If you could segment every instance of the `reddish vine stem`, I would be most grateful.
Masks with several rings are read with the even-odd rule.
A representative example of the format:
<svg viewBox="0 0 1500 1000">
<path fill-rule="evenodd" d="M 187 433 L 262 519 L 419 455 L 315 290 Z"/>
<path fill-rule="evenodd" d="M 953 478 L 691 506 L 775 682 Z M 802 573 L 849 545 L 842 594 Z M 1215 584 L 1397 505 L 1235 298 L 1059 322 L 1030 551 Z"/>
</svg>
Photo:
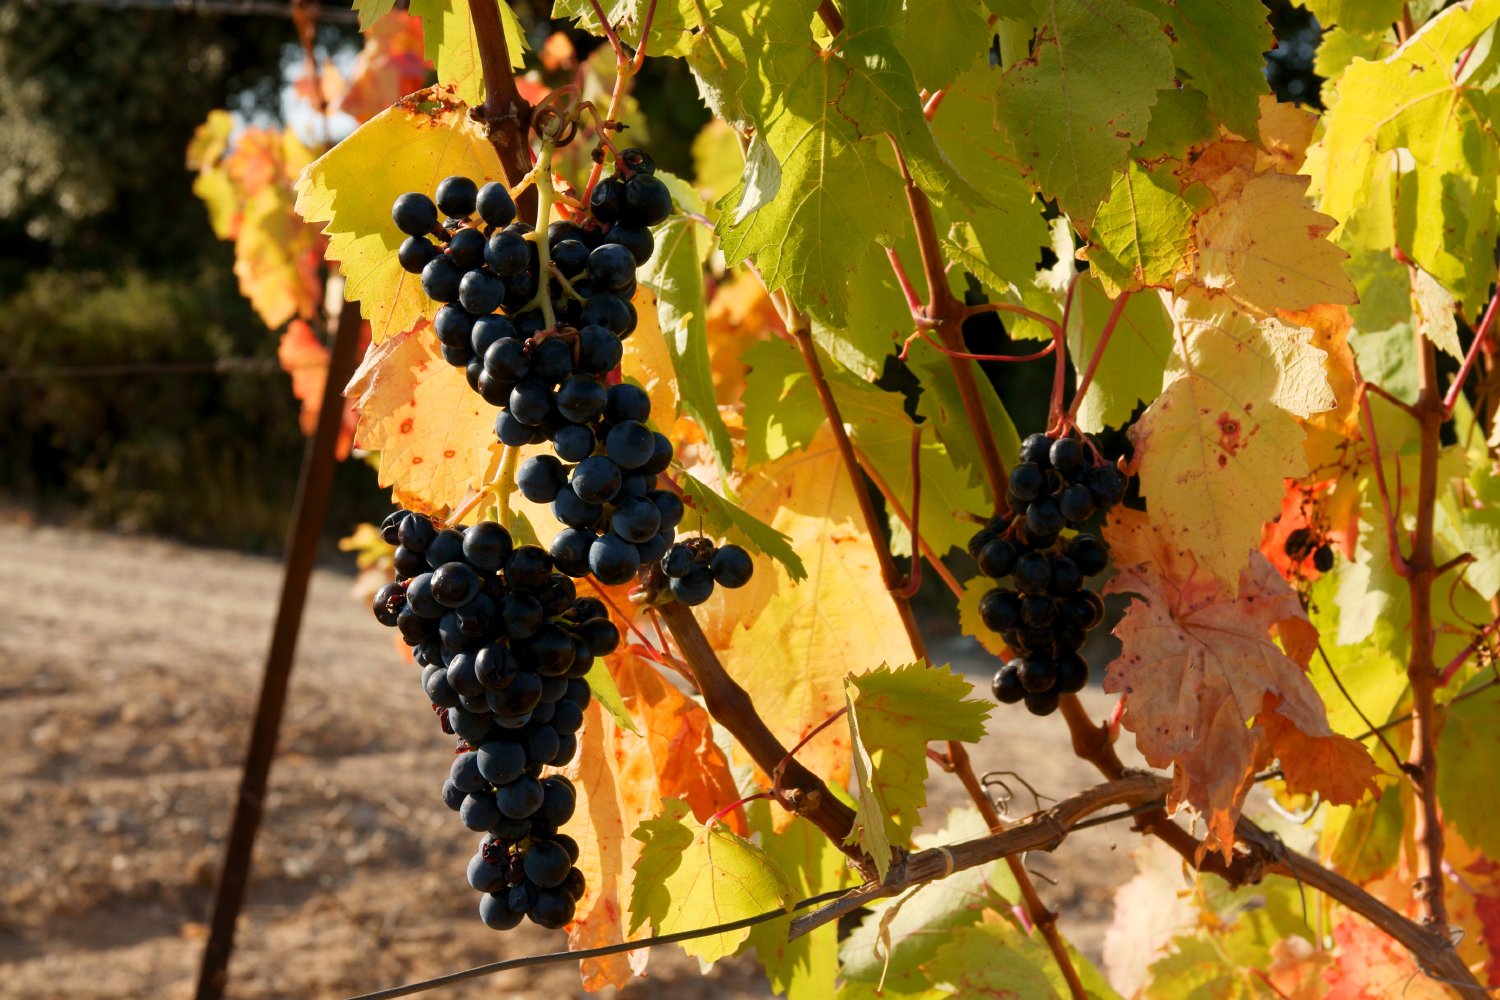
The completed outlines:
<svg viewBox="0 0 1500 1000">
<path fill-rule="evenodd" d="M 748 693 L 728 675 L 690 609 L 674 600 L 658 609 L 681 654 L 693 672 L 709 715 L 723 725 L 764 773 L 771 776 L 782 764 L 781 804 L 812 822 L 844 852 L 867 878 L 874 878 L 874 865 L 858 846 L 845 843 L 854 825 L 854 812 L 830 793 L 822 780 L 789 754 L 758 714 Z"/>
<path fill-rule="evenodd" d="M 862 452 L 857 452 L 863 470 L 882 495 L 890 508 L 911 534 L 915 544 L 934 571 L 954 595 L 961 599 L 963 595 L 963 587 L 916 528 L 913 518 L 880 473 Z"/>
<path fill-rule="evenodd" d="M 1067 422 L 1071 423 L 1076 420 L 1077 412 L 1096 373 L 1110 339 L 1133 292 L 1125 290 L 1116 298 L 1085 369 L 1078 382 L 1074 397 L 1066 413 Z"/>
<path fill-rule="evenodd" d="M 1456 376 L 1454 381 L 1443 400 L 1443 411 L 1445 418 L 1451 417 L 1466 381 L 1487 341 L 1496 318 L 1497 305 L 1500 305 L 1500 285 L 1497 285 L 1496 293 L 1490 301 L 1475 332 L 1475 336 Z"/>
<path fill-rule="evenodd" d="M 968 310 L 953 294 L 947 283 L 940 245 L 930 204 L 924 192 L 914 182 L 898 143 L 891 136 L 891 143 L 903 182 L 909 210 L 915 230 L 928 292 L 928 304 L 922 312 L 924 316 L 936 322 L 936 331 L 948 357 L 963 408 L 971 427 L 975 428 L 980 457 L 997 513 L 1004 499 L 1008 476 L 994 436 L 988 425 L 988 418 L 970 361 L 953 356 L 966 350 L 961 327 Z"/>
<path fill-rule="evenodd" d="M 1500 626 L 1500 615 L 1495 620 L 1491 621 L 1472 641 L 1443 668 L 1439 681 L 1440 686 L 1446 685 L 1469 658 L 1487 643 L 1489 639 Z"/>
<path fill-rule="evenodd" d="M 1437 492 L 1441 426 L 1445 421 L 1445 406 L 1439 389 L 1435 352 L 1432 342 L 1420 333 L 1416 334 L 1421 386 L 1415 408 L 1420 428 L 1421 444 L 1416 519 L 1407 577 L 1411 603 L 1410 626 L 1411 648 L 1407 671 L 1413 698 L 1412 744 L 1408 764 L 1413 773 L 1418 807 L 1414 832 L 1419 854 L 1418 874 L 1415 886 L 1425 925 L 1441 933 L 1447 924 L 1442 869 L 1445 836 L 1438 813 L 1437 796 L 1436 717 L 1434 693 L 1441 678 L 1434 662 L 1432 588 L 1436 573 L 1433 532 Z"/>
<path fill-rule="evenodd" d="M 531 107 L 517 89 L 498 5 L 480 0 L 470 0 L 469 6 L 479 53 L 486 98 L 480 113 L 500 161 L 507 183 L 513 186 L 521 182 L 532 168 L 528 133 Z M 537 195 L 534 187 L 523 192 L 517 200 L 521 216 L 535 222 Z"/>
</svg>

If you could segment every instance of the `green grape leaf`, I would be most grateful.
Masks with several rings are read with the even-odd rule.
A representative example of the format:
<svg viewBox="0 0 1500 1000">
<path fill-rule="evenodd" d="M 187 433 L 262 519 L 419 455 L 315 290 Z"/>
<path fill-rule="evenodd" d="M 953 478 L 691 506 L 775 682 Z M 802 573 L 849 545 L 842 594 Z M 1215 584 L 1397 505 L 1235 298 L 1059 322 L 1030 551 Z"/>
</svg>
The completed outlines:
<svg viewBox="0 0 1500 1000">
<path fill-rule="evenodd" d="M 1085 228 L 1109 190 L 1111 174 L 1123 165 L 1131 145 L 1145 136 L 1158 91 L 1172 85 L 1173 63 L 1168 41 L 1158 19 L 1119 0 L 1102 0 L 1086 5 L 1056 0 L 1043 0 L 1032 57 L 1012 65 L 1002 76 L 995 113 L 1024 166 L 1044 195 L 1055 200 L 1070 217 Z"/>
<path fill-rule="evenodd" d="M 493 147 L 450 90 L 432 89 L 415 94 L 369 120 L 304 170 L 296 185 L 296 211 L 309 223 L 324 223 L 323 232 L 329 237 L 328 258 L 337 262 L 346 281 L 343 293 L 349 301 L 358 301 L 371 329 L 372 342 L 378 345 L 434 316 L 439 305 L 424 295 L 417 277 L 402 270 L 396 256 L 404 235 L 391 223 L 391 205 L 401 193 L 414 190 L 432 192 L 443 178 L 457 173 L 482 182 L 504 176 Z"/>
<path fill-rule="evenodd" d="M 925 344 L 914 345 L 908 364 L 920 377 L 923 389 L 917 404 L 918 414 L 933 423 L 938 437 L 944 444 L 954 464 L 969 470 L 972 483 L 982 483 L 983 467 L 973 429 L 966 415 L 951 361 Z M 1019 453 L 1020 437 L 1009 415 L 1004 408 L 991 382 L 985 378 L 976 378 L 976 385 L 987 423 L 1002 457 Z"/>
<path fill-rule="evenodd" d="M 1307 10 L 1314 14 L 1325 31 L 1332 28 L 1337 28 L 1347 32 L 1369 35 L 1381 35 L 1390 30 L 1393 23 L 1401 19 L 1403 0 L 1306 0 L 1303 4 Z"/>
<path fill-rule="evenodd" d="M 919 811 L 925 804 L 926 746 L 929 741 L 956 740 L 972 743 L 982 738 L 991 705 L 985 701 L 966 697 L 974 691 L 969 682 L 946 667 L 931 668 L 920 662 L 894 668 L 884 665 L 868 673 L 846 677 L 845 685 L 856 777 L 856 821 L 847 842 L 859 844 L 873 859 L 882 880 L 889 869 L 892 845 L 904 845 L 919 822 Z"/>
<path fill-rule="evenodd" d="M 1351 806 L 1328 806 L 1320 837 L 1320 854 L 1337 872 L 1358 884 L 1363 884 L 1393 869 L 1399 860 L 1405 825 L 1402 796 L 1395 788 L 1376 798 Z"/>
<path fill-rule="evenodd" d="M 1454 826 L 1465 839 L 1490 857 L 1500 856 L 1500 800 L 1494 793 L 1494 777 L 1500 766 L 1500 728 L 1494 724 L 1500 709 L 1500 688 L 1491 688 L 1446 707 L 1444 721 L 1438 739 L 1438 758 L 1450 765 L 1438 768 L 1437 789 L 1444 820 Z M 1475 678 L 1473 688 L 1489 682 L 1488 675 Z"/>
<path fill-rule="evenodd" d="M 736 222 L 727 213 L 744 191 L 745 183 L 720 201 L 719 236 L 728 265 L 752 258 L 769 290 L 787 289 L 798 306 L 835 326 L 843 326 L 849 309 L 848 274 L 867 253 L 872 242 L 890 242 L 901 217 L 900 182 L 894 171 L 880 162 L 871 145 L 862 146 L 859 133 L 833 99 L 849 85 L 847 66 L 840 60 L 815 57 L 802 76 L 783 92 L 787 102 L 766 127 L 763 138 L 780 163 L 780 187 L 774 198 Z"/>
<path fill-rule="evenodd" d="M 648 50 L 651 56 L 682 56 L 687 53 L 694 35 L 689 27 L 700 27 L 715 4 L 704 5 L 686 0 L 606 0 L 599 5 L 619 38 L 634 49 L 640 46 L 642 29 L 649 10 L 651 18 Z M 554 0 L 551 17 L 574 19 L 583 30 L 602 37 L 604 33 L 594 6 L 589 0 Z"/>
<path fill-rule="evenodd" d="M 1247 138 L 1256 137 L 1260 98 L 1270 92 L 1263 73 L 1264 53 L 1276 44 L 1267 16 L 1267 8 L 1258 0 L 1220 0 L 1214 3 L 1182 3 L 1171 0 L 1134 0 L 1136 5 L 1158 17 L 1169 33 L 1173 58 L 1193 86 L 1206 96 L 1210 112 L 1234 133 Z"/>
<path fill-rule="evenodd" d="M 838 965 L 838 924 L 828 924 L 791 942 L 787 938 L 791 921 L 789 916 L 759 924 L 751 929 L 750 938 L 775 993 L 783 993 L 791 1000 L 830 996 L 834 991 Z M 848 864 L 834 842 L 808 820 L 797 816 L 784 830 L 776 830 L 773 808 L 769 803 L 757 802 L 749 809 L 752 834 L 758 834 L 769 858 L 787 876 L 795 898 L 808 898 L 850 883 Z"/>
<path fill-rule="evenodd" d="M 1132 160 L 1114 179 L 1109 197 L 1098 209 L 1090 235 L 1089 262 L 1108 295 L 1113 299 L 1123 291 L 1137 291 L 1145 287 L 1170 287 L 1177 272 L 1185 267 L 1192 245 L 1193 206 L 1179 193 L 1177 180 L 1169 169 L 1151 172 Z"/>
<path fill-rule="evenodd" d="M 853 995 L 862 997 L 873 994 L 874 987 L 884 980 L 885 996 L 910 994 L 928 990 L 933 985 L 922 970 L 954 929 L 973 925 L 982 918 L 989 893 L 987 882 L 996 865 L 992 862 L 957 872 L 939 882 L 927 883 L 897 899 L 881 899 L 871 905 L 869 915 L 849 934 L 840 947 L 841 976 L 862 988 Z M 945 829 L 915 837 L 918 847 L 944 846 L 985 835 L 989 830 L 975 809 L 951 811 Z"/>
<path fill-rule="evenodd" d="M 764 341 L 752 346 L 744 358 L 751 367 L 744 393 L 747 458 L 752 466 L 809 446 L 824 420 L 822 407 L 799 352 L 780 341 Z M 914 421 L 905 411 L 905 396 L 877 388 L 846 373 L 831 370 L 825 357 L 824 369 L 846 429 L 862 463 L 890 491 L 902 513 L 909 517 L 914 487 L 911 454 Z M 953 548 L 963 550 L 973 526 L 952 517 L 954 511 L 982 509 L 986 501 L 976 473 L 950 453 L 942 437 L 926 429 L 918 454 L 922 480 L 921 535 L 940 557 Z M 899 554 L 909 554 L 909 537 L 902 546 L 892 539 Z"/>
<path fill-rule="evenodd" d="M 585 675 L 590 690 L 597 701 L 613 717 L 619 728 L 641 735 L 625 704 L 613 676 L 607 668 L 597 665 Z"/>
<path fill-rule="evenodd" d="M 923 965 L 923 974 L 943 992 L 959 996 L 1051 1000 L 1060 996 L 1047 973 L 1047 967 L 1054 961 L 1044 947 L 1027 938 L 1025 934 L 1007 922 L 995 921 L 954 928 L 948 932 L 932 958 Z"/>
<path fill-rule="evenodd" d="M 394 10 L 396 5 L 396 0 L 354 0 L 352 6 L 359 16 L 359 26 L 361 31 L 367 31 L 375 21 Z"/>
<path fill-rule="evenodd" d="M 1152 292 L 1133 295 L 1125 306 L 1076 413 L 1079 427 L 1087 433 L 1098 433 L 1106 427 L 1124 427 L 1140 403 L 1152 401 L 1161 390 L 1164 373 L 1173 349 L 1172 324 L 1160 297 Z M 1068 352 L 1085 366 L 1092 358 L 1113 306 L 1095 279 L 1086 275 L 1078 281 L 1068 332 Z"/>
<path fill-rule="evenodd" d="M 1467 313 L 1476 309 L 1494 275 L 1487 250 L 1494 245 L 1500 221 L 1496 211 L 1497 177 L 1500 173 L 1500 151 L 1488 111 L 1488 101 L 1475 91 L 1473 75 L 1484 71 L 1484 64 L 1467 66 L 1462 77 L 1455 76 L 1460 54 L 1500 16 L 1500 0 L 1478 0 L 1470 5 L 1451 7 L 1426 24 L 1392 55 L 1379 62 L 1356 60 L 1325 93 L 1329 105 L 1318 155 L 1308 161 L 1322 195 L 1320 209 L 1340 221 L 1350 218 L 1369 197 L 1369 188 L 1383 176 L 1377 169 L 1393 150 L 1406 149 L 1416 169 L 1403 172 L 1398 197 L 1400 246 L 1421 266 L 1452 292 Z"/>
<path fill-rule="evenodd" d="M 479 107 L 484 101 L 483 73 L 468 0 L 410 0 L 409 13 L 422 17 L 424 50 L 427 60 L 433 64 L 439 81 L 453 87 L 458 98 L 471 107 Z M 515 15 L 506 3 L 498 2 L 506 42 L 513 70 L 524 66 L 525 36 Z"/>
<path fill-rule="evenodd" d="M 1320 39 L 1313 66 L 1315 72 L 1326 79 L 1324 86 L 1330 89 L 1347 67 L 1357 60 L 1376 60 L 1381 59 L 1393 52 L 1397 46 L 1388 23 L 1386 32 L 1368 35 L 1335 27 L 1325 29 Z"/>
<path fill-rule="evenodd" d="M 785 876 L 763 850 L 715 822 L 706 827 L 696 821 L 688 804 L 676 799 L 666 799 L 657 818 L 641 822 L 632 835 L 644 844 L 636 864 L 630 903 L 630 934 L 634 934 L 649 920 L 655 933 L 666 934 L 730 922 L 781 907 L 790 908 L 794 896 Z M 749 935 L 747 927 L 681 942 L 685 952 L 709 964 L 736 952 Z"/>
<path fill-rule="evenodd" d="M 653 232 L 656 243 L 654 255 L 639 271 L 638 279 L 658 293 L 657 314 L 676 377 L 681 405 L 706 432 L 714 457 L 722 471 L 732 467 L 732 445 L 714 396 L 706 320 L 708 308 L 703 266 L 712 246 L 708 231 L 685 213 L 702 214 L 701 200 L 689 185 L 663 170 L 656 174 L 667 184 L 680 211 L 674 213 Z"/>
<path fill-rule="evenodd" d="M 918 87 L 933 93 L 951 84 L 962 68 L 986 57 L 991 33 L 974 0 L 912 0 L 906 5 L 905 24 L 897 36 L 897 44 L 910 67 Z"/>
<path fill-rule="evenodd" d="M 816 5 L 815 0 L 722 0 L 710 9 L 712 17 L 695 16 L 686 24 L 692 35 L 685 55 L 697 82 L 702 100 L 715 115 L 739 129 L 763 130 L 767 121 L 764 113 L 806 65 L 806 52 L 813 44 L 810 22 Z"/>
<path fill-rule="evenodd" d="M 1462 493 L 1457 499 L 1461 506 L 1461 514 L 1454 513 L 1464 548 L 1476 559 L 1464 571 L 1464 580 L 1482 599 L 1492 600 L 1500 590 L 1500 475 L 1496 474 L 1485 444 L 1482 429 L 1474 425 L 1472 415 L 1462 411 L 1458 425 L 1458 441 L 1467 443 L 1466 455 L 1469 465 L 1468 477 L 1458 483 Z M 1465 422 L 1473 429 L 1468 435 L 1464 430 Z"/>
<path fill-rule="evenodd" d="M 704 527 L 708 533 L 728 537 L 754 551 L 770 557 L 783 565 L 794 581 L 806 578 L 807 572 L 801 559 L 790 545 L 788 537 L 743 510 L 685 471 L 679 471 L 678 483 L 694 512 L 702 517 Z"/>
<path fill-rule="evenodd" d="M 843 322 L 828 322 L 814 314 L 812 318 L 812 330 L 816 343 L 845 369 L 864 381 L 873 381 L 882 373 L 886 358 L 896 353 L 898 344 L 913 328 L 910 312 L 884 248 L 872 242 L 849 272 L 845 280 L 859 292 L 851 298 Z"/>
<path fill-rule="evenodd" d="M 1209 112 L 1206 94 L 1190 86 L 1167 88 L 1158 92 L 1145 138 L 1132 151 L 1132 157 L 1150 163 L 1166 158 L 1182 158 L 1190 148 L 1213 141 L 1220 135 L 1215 123 Z"/>
</svg>

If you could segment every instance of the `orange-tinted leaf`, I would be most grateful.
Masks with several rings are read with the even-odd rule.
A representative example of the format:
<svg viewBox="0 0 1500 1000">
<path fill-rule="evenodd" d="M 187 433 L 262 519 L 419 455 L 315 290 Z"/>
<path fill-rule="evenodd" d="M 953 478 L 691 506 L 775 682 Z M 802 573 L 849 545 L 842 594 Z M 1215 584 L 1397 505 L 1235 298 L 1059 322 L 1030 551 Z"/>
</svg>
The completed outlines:
<svg viewBox="0 0 1500 1000">
<path fill-rule="evenodd" d="M 724 754 L 713 742 L 709 718 L 702 708 L 671 685 L 647 662 L 629 651 L 615 653 L 593 669 L 609 669 L 641 734 L 623 729 L 593 700 L 587 708 L 577 756 L 566 770 L 578 790 L 577 820 L 568 828 L 581 844 L 578 865 L 585 874 L 588 887 L 569 935 L 569 948 L 578 950 L 626 940 L 626 908 L 642 843 L 630 835 L 640 823 L 660 813 L 662 798 L 685 798 L 701 822 L 739 797 Z M 607 985 L 620 986 L 646 969 L 646 951 L 582 962 L 583 986 L 592 991 Z M 747 832 L 742 809 L 724 815 L 723 822 L 740 834 Z"/>
<path fill-rule="evenodd" d="M 1123 643 L 1122 655 L 1106 668 L 1105 691 L 1124 694 L 1124 726 L 1136 733 L 1139 749 L 1154 767 L 1174 767 L 1173 805 L 1192 805 L 1203 817 L 1210 831 L 1204 845 L 1228 856 L 1234 843 L 1233 829 L 1256 771 L 1276 751 L 1260 716 L 1268 694 L 1281 698 L 1274 708 L 1281 721 L 1313 739 L 1332 736 L 1322 703 L 1302 667 L 1317 637 L 1295 594 L 1258 552 L 1241 576 L 1236 596 L 1231 597 L 1219 581 L 1200 569 L 1194 558 L 1155 532 L 1144 514 L 1126 510 L 1113 517 L 1106 531 L 1120 572 L 1105 592 L 1138 594 L 1114 633 Z M 1286 652 L 1272 641 L 1272 629 L 1281 634 Z M 1326 791 L 1345 792 L 1340 784 Z"/>
<path fill-rule="evenodd" d="M 716 398 L 721 406 L 731 406 L 741 401 L 749 368 L 742 359 L 750 344 L 767 338 L 783 326 L 762 284 L 748 273 L 737 271 L 731 273 L 713 292 L 707 315 L 707 330 L 711 367 Z"/>
<path fill-rule="evenodd" d="M 278 347 L 278 361 L 291 378 L 293 393 L 302 404 L 300 424 L 304 434 L 311 435 L 315 429 L 327 377 L 328 350 L 305 321 L 298 319 L 291 322 L 281 336 Z M 337 457 L 341 459 L 347 456 L 353 440 L 356 418 L 352 401 L 346 400 L 342 425 L 337 447 Z M 368 326 L 362 324 L 361 334 L 368 343 Z"/>
<path fill-rule="evenodd" d="M 1345 437 L 1356 436 L 1359 432 L 1359 412 L 1357 390 L 1359 382 L 1353 353 L 1348 343 L 1348 337 L 1352 327 L 1352 319 L 1345 305 L 1316 305 L 1308 309 L 1296 312 L 1282 311 L 1278 314 L 1286 323 L 1313 330 L 1309 345 L 1325 352 L 1327 356 L 1324 365 L 1335 401 L 1333 409 L 1316 412 L 1304 418 L 1309 425 Z"/>
<path fill-rule="evenodd" d="M 1333 928 L 1333 937 L 1338 947 L 1337 960 L 1324 972 L 1325 1000 L 1387 1000 L 1396 996 L 1406 1000 L 1444 1000 L 1451 995 L 1446 989 L 1422 973 L 1411 953 L 1384 932 L 1361 919 L 1351 916 Z"/>
<path fill-rule="evenodd" d="M 561 31 L 555 31 L 545 41 L 539 54 L 544 68 L 550 71 L 571 70 L 576 68 L 578 60 L 575 47 L 566 33 Z"/>
<path fill-rule="evenodd" d="M 1368 793 L 1379 793 L 1373 778 L 1382 773 L 1362 743 L 1336 733 L 1308 735 L 1277 712 L 1274 696 L 1268 696 L 1265 710 L 1257 716 L 1258 723 L 1264 727 L 1273 753 L 1280 760 L 1286 788 L 1294 794 L 1316 793 L 1335 805 L 1351 804 L 1360 800 Z"/>
<path fill-rule="evenodd" d="M 423 53 L 422 19 L 402 11 L 393 11 L 375 21 L 365 32 L 365 43 L 354 63 L 344 92 L 336 105 L 337 109 L 363 122 L 382 111 L 401 97 L 422 87 L 428 77 L 428 66 Z"/>
<path fill-rule="evenodd" d="M 355 397 L 359 418 L 355 441 L 360 447 L 380 452 L 379 484 L 393 488 L 393 501 L 411 510 L 436 514 L 455 507 L 470 490 L 480 487 L 493 450 L 498 448 L 492 425 L 497 411 L 469 389 L 462 369 L 449 366 L 436 352 L 435 340 L 423 324 L 413 331 L 371 347 L 345 394 Z"/>
</svg>

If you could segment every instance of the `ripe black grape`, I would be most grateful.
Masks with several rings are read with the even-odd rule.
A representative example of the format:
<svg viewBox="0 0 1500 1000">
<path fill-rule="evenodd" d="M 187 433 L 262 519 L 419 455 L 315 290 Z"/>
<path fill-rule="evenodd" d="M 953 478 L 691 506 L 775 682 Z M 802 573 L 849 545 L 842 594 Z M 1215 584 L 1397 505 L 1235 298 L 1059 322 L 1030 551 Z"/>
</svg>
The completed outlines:
<svg viewBox="0 0 1500 1000">
<path fill-rule="evenodd" d="M 392 207 L 392 219 L 401 232 L 414 237 L 423 237 L 431 233 L 438 223 L 438 209 L 430 198 L 420 193 L 407 193 L 398 197 Z"/>
</svg>

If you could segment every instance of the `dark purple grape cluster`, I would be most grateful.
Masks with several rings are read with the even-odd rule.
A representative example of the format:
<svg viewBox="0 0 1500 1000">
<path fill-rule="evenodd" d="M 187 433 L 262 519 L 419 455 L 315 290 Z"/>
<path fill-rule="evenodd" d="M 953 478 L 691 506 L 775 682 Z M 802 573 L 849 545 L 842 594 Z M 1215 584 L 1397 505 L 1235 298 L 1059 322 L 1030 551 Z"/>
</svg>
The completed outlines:
<svg viewBox="0 0 1500 1000">
<path fill-rule="evenodd" d="M 1006 500 L 1008 511 L 993 519 L 970 539 L 969 549 L 984 576 L 1012 584 L 990 590 L 982 597 L 979 610 L 983 623 L 1020 654 L 997 671 L 992 688 L 996 699 L 1008 705 L 1024 701 L 1031 713 L 1047 716 L 1057 708 L 1061 695 L 1081 691 L 1088 681 L 1089 668 L 1078 652 L 1089 632 L 1102 621 L 1104 608 L 1099 594 L 1084 587 L 1085 580 L 1107 569 L 1108 548 L 1092 534 L 1077 533 L 1065 538 L 1064 529 L 1079 530 L 1096 511 L 1108 511 L 1123 499 L 1128 482 L 1116 467 L 1097 460 L 1084 440 L 1066 435 L 1054 439 L 1040 433 L 1029 435 L 1022 444 L 1021 461 L 1011 470 Z"/>
<path fill-rule="evenodd" d="M 547 228 L 549 325 L 539 292 L 542 261 L 530 227 L 515 220 L 515 206 L 505 186 L 450 176 L 438 186 L 435 204 L 423 194 L 403 194 L 392 209 L 397 227 L 411 235 L 399 252 L 403 268 L 421 274 L 424 291 L 443 305 L 433 322 L 446 361 L 465 366 L 470 385 L 488 402 L 502 408 L 495 423 L 498 440 L 511 447 L 551 442 L 554 454 L 529 458 L 518 471 L 517 487 L 531 501 L 550 504 L 563 529 L 549 544 L 555 567 L 573 577 L 592 575 L 604 584 L 624 584 L 668 552 L 684 510 L 678 495 L 656 487 L 674 457 L 670 440 L 649 427 L 651 403 L 643 389 L 617 381 L 623 341 L 635 328 L 636 269 L 650 259 L 655 247 L 649 227 L 663 222 L 673 209 L 670 193 L 643 151 L 625 150 L 619 171 L 597 183 L 589 198 L 589 217 L 552 223 Z M 428 238 L 429 233 L 447 242 L 443 249 Z"/>
<path fill-rule="evenodd" d="M 438 529 L 426 516 L 397 510 L 382 525 L 382 536 L 393 546 L 397 580 L 379 589 L 372 603 L 377 620 L 400 631 L 422 669 L 422 685 L 445 730 L 460 740 L 442 795 L 468 828 L 486 835 L 468 870 L 471 886 L 483 893 L 480 914 L 493 929 L 509 929 L 527 916 L 543 927 L 560 928 L 570 921 L 585 884 L 577 868 L 578 845 L 559 830 L 575 812 L 575 789 L 563 775 L 543 776 L 543 768 L 571 762 L 591 690 L 584 678 L 596 660 L 617 648 L 621 636 L 599 599 L 578 596 L 571 578 L 554 570 L 551 556 L 538 546 L 516 545 L 504 527 L 488 520 L 465 528 Z"/>
<path fill-rule="evenodd" d="M 1301 527 L 1290 532 L 1285 541 L 1283 549 L 1286 557 L 1299 563 L 1311 557 L 1315 569 L 1320 573 L 1328 573 L 1334 565 L 1334 553 L 1331 545 L 1311 527 Z"/>
<path fill-rule="evenodd" d="M 753 576 L 754 566 L 749 553 L 740 546 L 732 544 L 718 546 L 710 539 L 697 536 L 673 544 L 661 558 L 659 563 L 650 567 L 642 580 L 647 591 L 664 599 L 674 599 L 688 606 L 700 605 L 710 599 L 716 585 L 733 589 L 745 586 Z"/>
</svg>

